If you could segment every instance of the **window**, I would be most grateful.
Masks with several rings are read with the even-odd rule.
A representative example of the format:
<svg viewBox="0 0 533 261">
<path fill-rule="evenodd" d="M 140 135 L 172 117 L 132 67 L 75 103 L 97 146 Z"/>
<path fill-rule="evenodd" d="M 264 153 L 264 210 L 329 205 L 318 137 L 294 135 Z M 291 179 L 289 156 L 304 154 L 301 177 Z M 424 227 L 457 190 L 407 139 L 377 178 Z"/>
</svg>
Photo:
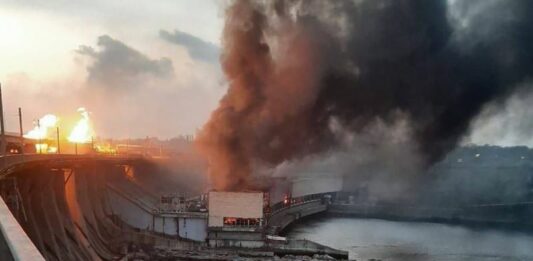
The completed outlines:
<svg viewBox="0 0 533 261">
<path fill-rule="evenodd" d="M 228 217 L 224 217 L 224 226 L 229 226 L 248 227 L 257 227 L 261 225 L 261 219 L 259 218 L 242 218 Z"/>
</svg>

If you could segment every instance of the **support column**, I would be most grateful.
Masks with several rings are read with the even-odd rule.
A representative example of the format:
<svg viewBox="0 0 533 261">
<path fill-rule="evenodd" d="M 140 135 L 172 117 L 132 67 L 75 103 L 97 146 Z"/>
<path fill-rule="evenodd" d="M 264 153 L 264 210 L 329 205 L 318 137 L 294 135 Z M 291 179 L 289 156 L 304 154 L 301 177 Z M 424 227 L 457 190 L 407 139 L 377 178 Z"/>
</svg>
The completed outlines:
<svg viewBox="0 0 533 261">
<path fill-rule="evenodd" d="M 4 116 L 3 107 L 2 92 L 1 87 L 1 83 L 0 86 L 0 132 L 1 138 L 0 151 L 0 155 L 4 156 L 5 154 L 6 156 L 6 147 L 5 128 Z"/>
</svg>

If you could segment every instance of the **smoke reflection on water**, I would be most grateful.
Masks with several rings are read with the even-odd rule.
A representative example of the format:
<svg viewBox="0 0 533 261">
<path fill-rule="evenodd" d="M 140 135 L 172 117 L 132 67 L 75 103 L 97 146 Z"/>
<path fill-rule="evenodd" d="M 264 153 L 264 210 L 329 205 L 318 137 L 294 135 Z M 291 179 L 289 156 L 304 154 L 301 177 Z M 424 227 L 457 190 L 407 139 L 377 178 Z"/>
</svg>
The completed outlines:
<svg viewBox="0 0 533 261">
<path fill-rule="evenodd" d="M 472 229 L 461 226 L 418 222 L 402 222 L 371 219 L 341 218 L 319 218 L 297 224 L 289 230 L 287 236 L 293 238 L 304 238 L 333 247 L 349 251 L 350 259 L 365 260 L 373 259 L 388 260 L 430 260 L 434 261 L 449 260 L 491 260 L 533 260 L 533 235 L 517 232 L 489 229 Z"/>
</svg>

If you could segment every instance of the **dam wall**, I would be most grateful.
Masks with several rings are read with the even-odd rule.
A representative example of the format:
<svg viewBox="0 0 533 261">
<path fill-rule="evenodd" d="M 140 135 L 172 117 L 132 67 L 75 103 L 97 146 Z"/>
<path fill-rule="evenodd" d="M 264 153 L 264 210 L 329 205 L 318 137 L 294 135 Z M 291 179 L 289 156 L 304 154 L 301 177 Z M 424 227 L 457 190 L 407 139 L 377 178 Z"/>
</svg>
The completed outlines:
<svg viewBox="0 0 533 261">
<path fill-rule="evenodd" d="M 0 180 L 0 192 L 15 220 L 31 240 L 40 254 L 47 260 L 115 260 L 124 257 L 132 243 L 138 247 L 163 247 L 167 249 L 196 249 L 201 247 L 201 243 L 182 240 L 178 237 L 177 218 L 160 214 L 155 215 L 152 203 L 158 199 L 143 191 L 136 191 L 134 186 L 130 186 L 128 180 L 124 179 L 126 175 L 125 165 L 112 162 L 98 162 L 88 159 L 87 161 L 43 163 L 29 164 L 13 170 Z M 21 259 L 25 260 L 39 260 L 37 259 Z"/>
</svg>

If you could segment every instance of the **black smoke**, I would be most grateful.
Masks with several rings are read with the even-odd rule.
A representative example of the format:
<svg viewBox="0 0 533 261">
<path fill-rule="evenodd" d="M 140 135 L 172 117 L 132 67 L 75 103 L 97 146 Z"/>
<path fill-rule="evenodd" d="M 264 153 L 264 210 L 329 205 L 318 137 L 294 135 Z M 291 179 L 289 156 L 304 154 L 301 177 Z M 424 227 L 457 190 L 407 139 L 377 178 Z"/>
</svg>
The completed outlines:
<svg viewBox="0 0 533 261">
<path fill-rule="evenodd" d="M 478 13 L 471 15 L 467 30 L 469 35 L 450 25 L 450 11 L 446 1 L 367 1 L 357 4 L 347 2 L 339 3 L 338 12 L 342 12 L 348 21 L 348 36 L 345 41 L 337 43 L 346 47 L 337 53 L 336 59 L 341 66 L 330 67 L 322 82 L 323 87 L 315 108 L 321 118 L 338 117 L 347 125 L 357 130 L 376 117 L 387 118 L 391 111 L 398 109 L 408 114 L 411 118 L 420 149 L 430 162 L 437 160 L 452 148 L 467 130 L 471 121 L 486 103 L 494 99 L 503 99 L 522 81 L 527 80 L 533 69 L 533 27 L 533 22 L 529 15 L 533 9 L 531 1 L 501 1 L 493 6 L 480 6 L 487 1 L 477 1 L 478 5 L 470 3 L 458 8 L 475 9 Z M 501 17 L 498 13 L 505 13 L 509 16 Z M 357 70 L 346 70 L 346 66 Z"/>
<path fill-rule="evenodd" d="M 378 119 L 387 123 L 395 122 L 399 111 L 410 123 L 413 139 L 425 165 L 431 165 L 454 147 L 469 129 L 472 120 L 487 103 L 502 101 L 533 75 L 533 2 L 525 0 L 507 1 L 438 1 L 416 0 L 296 1 L 236 1 L 227 9 L 223 43 L 222 64 L 230 83 L 228 92 L 200 135 L 199 143 L 212 164 L 212 175 L 221 181 L 219 187 L 232 188 L 241 187 L 256 164 L 275 164 L 338 147 L 344 140 L 339 140 L 331 126 L 333 121 L 351 133 L 357 133 Z"/>
</svg>

